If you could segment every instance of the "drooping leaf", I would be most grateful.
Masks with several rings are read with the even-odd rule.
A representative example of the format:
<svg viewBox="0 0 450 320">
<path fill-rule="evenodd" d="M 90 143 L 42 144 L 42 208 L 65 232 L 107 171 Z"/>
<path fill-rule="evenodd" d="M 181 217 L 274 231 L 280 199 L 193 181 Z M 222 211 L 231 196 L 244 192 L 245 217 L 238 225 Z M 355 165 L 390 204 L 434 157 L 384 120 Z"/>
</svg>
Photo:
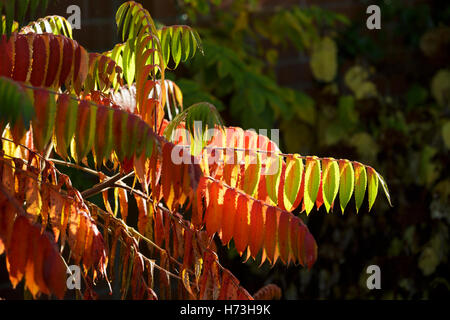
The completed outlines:
<svg viewBox="0 0 450 320">
<path fill-rule="evenodd" d="M 322 160 L 322 184 L 323 200 L 328 213 L 333 204 L 338 192 L 340 183 L 339 166 L 335 160 L 331 158 L 326 158 Z"/>
<path fill-rule="evenodd" d="M 16 121 L 21 123 L 17 126 L 23 126 L 24 129 L 28 129 L 30 121 L 35 114 L 32 102 L 22 87 L 18 85 L 11 80 L 1 76 L 0 79 L 0 131 L 3 132 L 3 125 L 10 123 L 12 128 L 16 125 Z M 2 61 L 0 59 L 0 74 L 3 74 Z M 2 52 L 0 50 L 0 58 L 1 59 Z"/>
<path fill-rule="evenodd" d="M 284 187 L 284 205 L 287 211 L 291 211 L 295 208 L 293 206 L 299 192 L 303 175 L 303 160 L 297 155 L 293 155 L 295 156 L 287 158 L 286 169 Z"/>
<path fill-rule="evenodd" d="M 390 197 L 389 190 L 387 184 L 382 176 L 377 172 L 376 173 L 378 178 L 383 188 L 383 190 L 385 194 L 390 206 L 392 207 L 391 199 Z"/>
<path fill-rule="evenodd" d="M 376 171 L 371 167 L 367 167 L 368 189 L 368 193 L 369 211 L 370 211 L 374 203 L 377 196 L 378 190 L 378 182 L 379 180 Z"/>
<path fill-rule="evenodd" d="M 340 180 L 340 188 L 339 195 L 340 205 L 342 213 L 344 213 L 344 210 L 351 197 L 353 193 L 354 187 L 354 179 L 355 177 L 352 164 L 347 160 L 339 160 Z"/>
<path fill-rule="evenodd" d="M 357 213 L 362 204 L 366 190 L 367 186 L 367 177 L 366 170 L 364 166 L 358 162 L 353 162 L 354 171 L 355 177 L 355 187 L 354 185 L 355 201 L 356 207 Z"/>
<path fill-rule="evenodd" d="M 255 300 L 280 300 L 282 295 L 281 288 L 274 284 L 268 284 L 257 291 L 253 296 Z"/>
<path fill-rule="evenodd" d="M 321 176 L 321 172 L 320 163 L 315 157 L 308 157 L 306 160 L 305 183 L 304 196 L 304 201 L 306 213 L 309 214 L 313 207 L 318 194 Z"/>
<path fill-rule="evenodd" d="M 261 170 L 261 155 L 257 152 L 251 152 L 246 158 L 246 162 L 244 165 L 244 170 L 243 183 L 242 190 L 252 197 L 256 193 L 260 178 Z"/>
<path fill-rule="evenodd" d="M 249 234 L 250 222 L 250 215 L 249 200 L 247 196 L 241 194 L 238 196 L 234 226 L 234 241 L 236 249 L 241 256 L 249 242 L 250 232 Z"/>
<path fill-rule="evenodd" d="M 272 265 L 274 265 L 279 256 L 278 237 L 278 231 L 280 216 L 280 211 L 275 207 L 268 207 L 266 214 L 265 228 L 264 239 L 264 248 L 268 259 Z"/>
<path fill-rule="evenodd" d="M 249 232 L 250 236 L 249 239 L 249 246 L 251 255 L 255 260 L 259 251 L 262 249 L 264 241 L 264 229 L 266 214 L 266 207 L 262 205 L 260 201 L 253 201 L 252 203 L 250 215 L 250 225 Z"/>
<path fill-rule="evenodd" d="M 282 170 L 282 157 L 278 156 L 269 157 L 266 163 L 266 172 L 265 176 L 267 191 L 268 196 L 275 205 L 278 198 L 277 193 L 279 188 L 280 178 Z"/>
</svg>

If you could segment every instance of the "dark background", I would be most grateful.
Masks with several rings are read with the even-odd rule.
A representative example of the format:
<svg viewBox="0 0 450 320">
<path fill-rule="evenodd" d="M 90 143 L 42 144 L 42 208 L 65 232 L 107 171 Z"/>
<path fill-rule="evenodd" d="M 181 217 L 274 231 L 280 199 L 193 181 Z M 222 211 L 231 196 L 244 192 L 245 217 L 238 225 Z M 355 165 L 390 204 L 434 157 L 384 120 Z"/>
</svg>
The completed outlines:
<svg viewBox="0 0 450 320">
<path fill-rule="evenodd" d="M 281 150 L 288 152 L 355 160 L 374 167 L 385 177 L 390 189 L 393 207 L 389 206 L 380 189 L 378 199 L 369 214 L 366 201 L 357 215 L 352 198 L 343 216 L 338 208 L 328 215 L 323 208 L 308 215 L 301 214 L 318 243 L 318 260 L 311 270 L 278 264 L 272 268 L 266 265 L 260 268 L 257 262 L 242 263 L 234 250 L 220 249 L 221 263 L 233 272 L 249 292 L 253 293 L 265 284 L 274 283 L 282 287 L 284 299 L 409 299 L 448 298 L 450 289 L 449 242 L 450 208 L 449 145 L 450 117 L 448 72 L 450 47 L 450 7 L 447 1 L 380 1 L 338 0 L 223 1 L 220 6 L 209 5 L 202 1 L 141 1 L 155 20 L 164 24 L 187 24 L 199 29 L 205 45 L 205 54 L 178 68 L 171 77 L 181 85 L 186 101 L 210 100 L 219 108 L 227 124 L 250 128 L 281 128 Z M 278 36 L 278 42 L 255 31 L 258 20 L 268 21 L 281 11 L 312 6 L 348 17 L 348 22 L 329 25 L 321 19 L 315 23 L 318 38 L 331 37 L 337 46 L 337 71 L 332 81 L 320 81 L 311 71 L 310 60 L 314 48 L 298 45 L 295 36 L 288 38 L 293 26 L 281 19 L 280 26 L 268 23 L 266 31 Z M 122 1 L 60 1 L 49 5 L 48 13 L 67 16 L 65 10 L 69 4 L 79 4 L 82 12 L 81 30 L 74 32 L 74 38 L 90 51 L 104 52 L 118 42 L 114 14 Z M 213 59 L 209 48 L 230 48 L 236 55 L 228 58 L 241 60 L 249 69 L 240 69 L 239 76 L 267 80 L 283 101 L 265 101 L 262 110 L 247 108 L 257 97 L 239 96 L 249 88 L 239 85 L 232 72 L 227 75 L 219 70 L 225 58 Z M 368 72 L 366 81 L 376 88 L 376 95 L 361 95 L 350 87 L 345 77 L 355 65 Z M 366 27 L 366 7 L 373 2 L 381 6 L 383 29 L 370 31 Z M 368 290 L 366 286 L 366 268 L 373 263 L 381 267 L 381 290 Z M 83 175 L 71 176 L 75 185 L 81 187 L 96 183 Z M 0 297 L 12 294 L 8 284 L 4 283 L 0 288 Z M 268 89 L 263 85 L 255 88 L 256 96 L 264 94 Z M 248 12 L 246 23 L 239 25 L 244 12 Z M 277 112 L 277 106 L 282 103 L 288 111 Z M 247 4 L 256 3 L 256 10 Z M 276 52 L 274 59 L 268 52 Z M 249 80 L 248 86 L 254 88 Z"/>
</svg>

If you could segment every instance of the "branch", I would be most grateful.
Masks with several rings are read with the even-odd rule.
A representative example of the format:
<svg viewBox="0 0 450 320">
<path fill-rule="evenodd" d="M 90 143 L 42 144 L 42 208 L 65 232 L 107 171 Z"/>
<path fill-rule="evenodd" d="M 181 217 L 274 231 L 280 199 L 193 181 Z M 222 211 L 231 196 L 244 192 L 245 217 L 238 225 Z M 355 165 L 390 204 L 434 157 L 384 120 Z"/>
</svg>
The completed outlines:
<svg viewBox="0 0 450 320">
<path fill-rule="evenodd" d="M 104 190 L 114 186 L 115 183 L 119 181 L 129 177 L 135 173 L 131 172 L 127 174 L 123 173 L 117 173 L 117 174 L 102 182 L 96 185 L 91 188 L 86 190 L 81 193 L 82 197 L 86 199 L 104 191 Z"/>
<path fill-rule="evenodd" d="M 124 230 L 128 236 L 136 239 L 136 237 L 141 239 L 148 243 L 155 248 L 161 252 L 165 252 L 170 260 L 182 267 L 182 264 L 177 260 L 172 257 L 166 249 L 162 248 L 152 241 L 140 233 L 132 227 L 127 225 L 123 220 L 115 217 L 100 208 L 92 203 L 88 202 L 88 206 L 97 208 L 97 211 L 103 219 L 107 216 L 118 224 L 120 224 L 124 229 Z M 183 280 L 179 276 L 172 273 L 170 271 L 163 268 L 158 265 L 153 261 L 153 263 L 156 268 L 166 272 L 171 276 L 180 280 Z M 104 228 L 105 228 L 105 224 L 101 222 L 97 219 L 95 219 L 96 223 Z M 139 253 L 144 259 L 151 260 L 140 252 Z M 186 269 L 188 273 L 195 274 L 191 269 Z M 108 232 L 113 234 L 113 232 L 110 228 L 106 228 Z M 122 243 L 126 244 L 123 240 Z"/>
<path fill-rule="evenodd" d="M 98 171 L 93 170 L 86 167 L 81 166 L 74 163 L 68 162 L 62 160 L 54 159 L 48 159 L 48 161 L 50 161 L 57 165 L 60 165 L 68 167 L 77 169 L 93 175 L 99 176 L 99 175 Z"/>
</svg>

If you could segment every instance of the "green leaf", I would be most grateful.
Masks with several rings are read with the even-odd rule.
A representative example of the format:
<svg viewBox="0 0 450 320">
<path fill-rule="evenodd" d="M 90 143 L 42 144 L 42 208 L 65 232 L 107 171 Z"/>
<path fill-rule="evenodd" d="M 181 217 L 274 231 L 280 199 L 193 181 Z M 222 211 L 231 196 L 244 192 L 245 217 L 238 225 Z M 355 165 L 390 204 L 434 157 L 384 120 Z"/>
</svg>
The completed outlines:
<svg viewBox="0 0 450 320">
<path fill-rule="evenodd" d="M 35 17 L 36 13 L 38 7 L 42 5 L 40 2 L 40 0 L 31 0 L 29 10 L 31 20 L 32 19 Z M 43 10 L 45 10 L 44 8 Z"/>
<path fill-rule="evenodd" d="M 124 76 L 128 85 L 131 86 L 134 82 L 136 68 L 135 65 L 135 60 L 134 45 L 132 45 L 132 40 L 128 40 L 124 46 L 123 51 L 123 62 Z"/>
<path fill-rule="evenodd" d="M 181 42 L 181 28 L 177 28 L 173 33 L 171 50 L 172 52 L 172 57 L 175 63 L 175 68 L 176 68 L 181 60 L 182 53 Z"/>
<path fill-rule="evenodd" d="M 24 17 L 29 4 L 29 0 L 18 0 L 17 12 L 17 21 L 21 24 L 23 23 Z"/>
<path fill-rule="evenodd" d="M 320 178 L 321 172 L 320 163 L 317 157 L 307 157 L 306 164 L 305 180 L 304 199 L 305 209 L 308 216 L 313 207 L 316 200 L 320 184 Z"/>
<path fill-rule="evenodd" d="M 188 28 L 189 27 L 182 27 L 182 45 L 183 59 L 182 61 L 184 62 L 188 60 L 190 56 L 190 51 L 191 43 L 190 32 Z M 194 45 L 195 47 L 195 42 Z"/>
<path fill-rule="evenodd" d="M 193 29 L 191 29 L 191 34 L 193 38 L 193 43 L 195 44 L 193 47 L 193 52 L 192 56 L 196 55 L 195 54 L 196 49 L 197 47 L 203 56 L 204 52 L 201 39 L 197 31 Z"/>
<path fill-rule="evenodd" d="M 49 142 L 52 137 L 54 129 L 56 112 L 56 104 L 55 97 L 44 90 L 34 90 L 34 107 L 36 111 L 36 117 L 34 117 L 32 121 L 33 131 L 33 136 L 34 142 L 36 146 L 39 151 L 43 151 Z"/>
<path fill-rule="evenodd" d="M 356 207 L 357 213 L 362 204 L 366 190 L 367 186 L 367 176 L 365 166 L 358 162 L 354 162 L 353 164 L 355 175 L 355 188 L 354 186 L 355 200 Z"/>
<path fill-rule="evenodd" d="M 390 206 L 392 207 L 391 199 L 390 196 L 389 192 L 388 187 L 383 177 L 377 172 L 376 173 L 378 178 L 382 186 L 384 192 L 388 201 Z"/>
<path fill-rule="evenodd" d="M 287 210 L 291 211 L 300 189 L 303 175 L 303 162 L 299 155 L 296 154 L 291 157 L 288 157 L 286 166 L 284 188 L 284 205 Z"/>
<path fill-rule="evenodd" d="M 340 178 L 340 188 L 339 195 L 340 205 L 342 213 L 344 213 L 345 208 L 351 197 L 353 192 L 354 186 L 354 173 L 353 168 L 351 164 L 348 160 L 339 160 Z"/>
<path fill-rule="evenodd" d="M 277 204 L 278 198 L 277 194 L 279 186 L 282 169 L 282 157 L 278 155 L 273 155 L 267 158 L 266 165 L 266 174 L 265 174 L 267 194 L 274 205 Z"/>
<path fill-rule="evenodd" d="M 261 170 L 261 156 L 259 152 L 249 152 L 248 158 L 250 163 L 246 163 L 245 166 L 244 178 L 243 191 L 252 197 L 256 193 L 260 178 Z"/>
<path fill-rule="evenodd" d="M 15 1 L 6 1 L 5 3 L 4 1 L 6 20 L 6 26 L 5 24 L 7 37 L 9 40 L 11 33 L 14 20 L 15 6 Z"/>
<path fill-rule="evenodd" d="M 161 32 L 161 40 L 162 52 L 165 64 L 167 66 L 170 60 L 170 56 L 171 40 L 172 29 L 170 28 L 163 28 Z"/>
<path fill-rule="evenodd" d="M 215 106 L 207 102 L 200 102 L 187 108 L 177 115 L 169 124 L 164 131 L 164 135 L 168 140 L 172 140 L 174 137 L 175 130 L 180 126 L 181 122 L 185 122 L 185 126 L 191 137 L 191 153 L 196 154 L 205 146 L 207 141 L 211 138 L 205 133 L 207 129 L 213 129 L 217 127 L 223 130 L 223 122 Z M 199 121 L 201 126 L 197 126 Z"/>
<path fill-rule="evenodd" d="M 79 106 L 79 110 L 77 120 L 77 125 L 78 127 L 75 133 L 75 150 L 72 151 L 72 156 L 78 161 L 82 161 L 86 156 L 89 152 L 94 143 L 95 136 L 96 120 L 97 107 L 86 102 L 82 101 Z M 77 153 L 74 157 L 74 151 Z"/>
<path fill-rule="evenodd" d="M 332 158 L 326 158 L 322 160 L 322 184 L 323 200 L 328 213 L 337 195 L 339 188 L 340 177 L 339 172 L 339 166 L 337 162 Z"/>
<path fill-rule="evenodd" d="M 377 196 L 378 190 L 378 182 L 379 180 L 375 170 L 371 167 L 367 167 L 368 181 L 368 191 L 369 211 L 370 211 Z"/>
<path fill-rule="evenodd" d="M 13 127 L 17 121 L 21 121 L 27 130 L 28 130 L 30 122 L 34 115 L 34 109 L 32 101 L 20 85 L 8 78 L 0 77 L 0 124 L 5 125 L 9 122 Z M 0 132 L 2 132 L 4 128 L 0 128 Z"/>
</svg>

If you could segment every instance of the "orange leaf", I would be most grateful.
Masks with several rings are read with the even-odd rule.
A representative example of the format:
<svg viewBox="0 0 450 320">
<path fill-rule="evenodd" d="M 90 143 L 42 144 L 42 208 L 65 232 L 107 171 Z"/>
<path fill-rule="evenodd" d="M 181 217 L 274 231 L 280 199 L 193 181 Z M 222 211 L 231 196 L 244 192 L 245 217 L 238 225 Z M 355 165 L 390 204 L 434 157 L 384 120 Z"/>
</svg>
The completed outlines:
<svg viewBox="0 0 450 320">
<path fill-rule="evenodd" d="M 278 233 L 278 240 L 280 256 L 282 261 L 287 264 L 289 260 L 289 255 L 291 251 L 290 236 L 290 229 L 291 219 L 292 215 L 284 210 L 280 215 Z"/>
<path fill-rule="evenodd" d="M 128 214 L 128 199 L 127 192 L 125 189 L 121 188 L 117 188 L 119 197 L 120 209 L 121 216 L 122 220 L 126 222 Z"/>
<path fill-rule="evenodd" d="M 148 208 L 149 207 L 145 199 L 140 196 L 136 195 L 135 196 L 135 200 L 136 200 L 139 213 L 138 218 L 138 230 L 142 235 L 146 235 L 147 226 L 149 223 L 150 219 L 149 215 Z"/>
<path fill-rule="evenodd" d="M 172 209 L 177 200 L 179 195 L 180 195 L 182 174 L 180 165 L 175 165 L 172 160 L 172 152 L 174 145 L 171 143 L 166 143 L 163 147 L 163 151 L 162 158 L 163 156 L 161 179 L 162 186 L 164 199 L 169 209 Z"/>
<path fill-rule="evenodd" d="M 264 244 L 265 251 L 270 262 L 274 265 L 279 255 L 279 251 L 277 243 L 277 239 L 278 235 L 277 235 L 279 223 L 280 215 L 280 211 L 278 208 L 270 206 L 267 210 L 266 213 Z"/>
<path fill-rule="evenodd" d="M 235 217 L 234 228 L 234 240 L 236 249 L 241 256 L 249 242 L 250 212 L 248 205 L 249 201 L 248 197 L 246 195 L 240 194 L 237 201 L 237 208 Z"/>
<path fill-rule="evenodd" d="M 255 260 L 258 253 L 262 247 L 264 242 L 264 229 L 266 213 L 266 206 L 263 206 L 260 201 L 253 201 L 251 210 L 250 225 L 250 230 L 249 244 L 251 255 Z"/>
<path fill-rule="evenodd" d="M 43 278 L 46 285 L 50 292 L 54 294 L 57 298 L 62 299 L 64 295 L 67 286 L 66 283 L 66 268 L 64 262 L 55 245 L 51 242 L 45 241 L 46 247 L 47 248 L 43 249 L 45 253 L 43 261 Z"/>
<path fill-rule="evenodd" d="M 14 220 L 16 212 L 12 204 L 8 201 L 4 197 L 2 193 L 0 193 L 0 256 L 9 246 L 12 234 L 14 224 Z"/>
<path fill-rule="evenodd" d="M 60 193 L 49 187 L 49 215 L 50 221 L 55 238 L 56 242 L 58 239 L 60 234 L 62 213 L 63 213 L 64 199 Z"/>
<path fill-rule="evenodd" d="M 155 243 L 159 246 L 161 246 L 164 239 L 163 228 L 163 214 L 162 210 L 158 208 L 155 212 L 154 219 L 154 235 Z"/>
<path fill-rule="evenodd" d="M 221 228 L 221 240 L 224 245 L 228 243 L 231 239 L 233 235 L 234 231 L 234 223 L 236 211 L 236 207 L 237 195 L 236 191 L 233 189 L 226 189 L 224 197 L 224 204 L 222 217 Z"/>
<path fill-rule="evenodd" d="M 232 278 L 229 271 L 228 270 L 224 270 L 222 274 L 222 278 L 220 291 L 219 295 L 218 300 L 226 300 L 230 299 L 230 296 L 228 294 L 228 290 L 231 285 L 230 284 L 233 279 Z"/>
<path fill-rule="evenodd" d="M 193 214 L 192 219 L 191 219 L 194 226 L 198 227 L 202 225 L 204 221 L 204 215 L 209 205 L 209 198 L 208 185 L 210 182 L 209 178 L 203 177 L 200 180 L 197 188 L 195 206 L 196 204 L 196 208 L 192 210 Z"/>
<path fill-rule="evenodd" d="M 208 207 L 205 217 L 206 229 L 209 236 L 213 236 L 217 232 L 219 231 L 222 221 L 222 216 L 224 196 L 224 188 L 221 188 L 221 184 L 218 182 L 214 182 L 210 184 L 209 191 L 209 197 L 211 200 Z"/>
<path fill-rule="evenodd" d="M 28 254 L 28 247 L 32 242 L 27 239 L 32 236 L 28 231 L 28 222 L 26 218 L 20 215 L 15 221 L 11 238 L 11 241 L 7 257 L 7 263 L 9 274 L 10 280 L 12 284 L 13 288 L 15 288 L 22 278 L 25 273 L 25 269 L 27 265 Z"/>
<path fill-rule="evenodd" d="M 26 284 L 33 296 L 33 297 L 37 297 L 40 292 L 47 294 L 49 294 L 49 291 L 44 281 L 43 276 L 43 269 L 44 257 L 46 248 L 46 244 L 49 240 L 46 236 L 46 234 L 40 235 L 40 229 L 36 227 L 30 225 L 28 229 L 29 235 L 29 241 L 32 240 L 28 247 L 28 258 L 27 265 L 25 271 L 25 276 Z"/>
</svg>

